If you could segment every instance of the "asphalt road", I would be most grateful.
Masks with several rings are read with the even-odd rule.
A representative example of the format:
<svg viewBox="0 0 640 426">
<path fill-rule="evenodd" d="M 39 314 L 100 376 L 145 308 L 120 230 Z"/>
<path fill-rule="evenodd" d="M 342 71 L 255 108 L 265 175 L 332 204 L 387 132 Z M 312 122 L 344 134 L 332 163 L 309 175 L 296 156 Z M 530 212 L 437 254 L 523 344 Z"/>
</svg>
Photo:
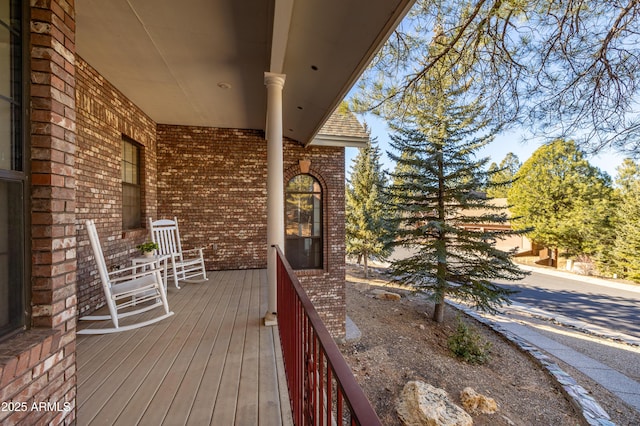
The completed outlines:
<svg viewBox="0 0 640 426">
<path fill-rule="evenodd" d="M 607 287 L 581 281 L 554 276 L 533 272 L 529 276 L 519 282 L 497 282 L 503 286 L 520 292 L 511 297 L 513 301 L 525 304 L 602 327 L 640 338 L 640 293 Z"/>
</svg>

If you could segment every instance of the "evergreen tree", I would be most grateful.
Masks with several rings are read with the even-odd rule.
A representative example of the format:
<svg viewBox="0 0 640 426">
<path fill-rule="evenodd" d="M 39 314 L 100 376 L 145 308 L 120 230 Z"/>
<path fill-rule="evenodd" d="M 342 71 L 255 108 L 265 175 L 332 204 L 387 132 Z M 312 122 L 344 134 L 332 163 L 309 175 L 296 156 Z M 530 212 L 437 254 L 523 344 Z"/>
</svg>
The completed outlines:
<svg viewBox="0 0 640 426">
<path fill-rule="evenodd" d="M 491 198 L 507 198 L 508 190 L 510 189 L 516 174 L 521 166 L 519 159 L 514 153 L 509 152 L 501 162 L 499 166 L 495 163 L 490 164 L 489 170 L 491 185 L 487 189 L 487 196 Z"/>
<path fill-rule="evenodd" d="M 612 256 L 616 271 L 622 276 L 636 282 L 640 282 L 640 165 L 627 158 L 618 169 L 618 176 L 616 180 L 619 203 L 618 214 L 616 225 L 616 238 L 612 252 Z"/>
<path fill-rule="evenodd" d="M 489 178 L 486 169 L 487 158 L 476 160 L 475 153 L 492 140 L 494 132 L 478 117 L 483 107 L 479 99 L 471 101 L 465 98 L 464 70 L 454 64 L 430 69 L 429 78 L 407 108 L 412 113 L 403 121 L 407 126 L 395 127 L 391 139 L 391 145 L 398 154 L 389 154 L 397 163 L 388 193 L 396 208 L 396 236 L 393 245 L 407 248 L 410 254 L 407 258 L 393 261 L 391 267 L 397 282 L 421 290 L 428 291 L 435 303 L 433 319 L 438 322 L 444 321 L 445 298 L 451 296 L 471 302 L 477 308 L 490 311 L 507 301 L 511 292 L 493 283 L 495 279 L 520 279 L 526 274 L 513 264 L 510 253 L 495 249 L 494 241 L 513 233 L 509 231 L 479 230 L 463 226 L 478 223 L 502 224 L 508 222 L 505 210 L 492 206 L 478 190 Z M 468 215 L 470 209 L 480 209 L 485 212 L 480 217 Z"/>
<path fill-rule="evenodd" d="M 573 141 L 556 140 L 541 147 L 522 165 L 508 194 L 508 200 L 512 213 L 518 218 L 511 221 L 516 229 L 531 228 L 530 238 L 541 245 L 557 250 L 564 250 L 567 256 L 592 255 L 600 252 L 604 240 L 608 239 L 612 228 L 611 217 L 611 178 L 589 163 Z"/>
<path fill-rule="evenodd" d="M 381 156 L 379 149 L 374 138 L 365 148 L 360 148 L 359 152 L 352 165 L 351 174 L 346 191 L 346 249 L 348 254 L 357 256 L 363 259 L 365 277 L 368 277 L 368 259 L 383 259 L 390 253 L 387 244 L 390 235 L 384 216 L 384 195 L 385 179 L 380 160 Z"/>
</svg>

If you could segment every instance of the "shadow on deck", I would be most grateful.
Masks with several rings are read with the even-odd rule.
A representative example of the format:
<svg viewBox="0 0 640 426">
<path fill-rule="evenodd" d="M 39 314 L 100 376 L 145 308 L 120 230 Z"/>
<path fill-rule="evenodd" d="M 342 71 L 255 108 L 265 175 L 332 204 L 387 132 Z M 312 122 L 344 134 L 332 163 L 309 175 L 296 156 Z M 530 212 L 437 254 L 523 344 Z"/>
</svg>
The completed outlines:
<svg viewBox="0 0 640 426">
<path fill-rule="evenodd" d="M 277 327 L 264 327 L 262 320 L 266 307 L 266 271 L 262 270 L 209 272 L 209 282 L 182 285 L 180 291 L 169 282 L 168 296 L 169 304 L 175 315 L 156 324 L 138 329 L 109 335 L 77 335 L 77 420 L 79 425 L 97 424 L 202 425 L 292 425 L 290 408 Z M 80 321 L 79 328 L 96 326 Z"/>
</svg>

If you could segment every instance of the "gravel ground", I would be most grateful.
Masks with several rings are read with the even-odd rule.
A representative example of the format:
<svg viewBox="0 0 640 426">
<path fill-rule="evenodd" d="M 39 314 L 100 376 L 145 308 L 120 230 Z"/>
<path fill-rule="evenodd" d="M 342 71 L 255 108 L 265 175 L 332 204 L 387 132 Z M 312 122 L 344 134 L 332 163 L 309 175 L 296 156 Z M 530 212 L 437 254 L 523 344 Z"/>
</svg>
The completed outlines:
<svg viewBox="0 0 640 426">
<path fill-rule="evenodd" d="M 451 357 L 446 347 L 446 338 L 452 331 L 457 313 L 450 307 L 447 311 L 449 325 L 437 326 L 429 318 L 433 308 L 428 302 L 412 297 L 406 291 L 401 301 L 377 300 L 359 286 L 364 282 L 374 287 L 387 285 L 383 277 L 379 275 L 364 281 L 360 269 L 347 265 L 347 313 L 363 333 L 360 340 L 343 345 L 341 350 L 385 425 L 399 424 L 395 411 L 395 401 L 406 381 L 417 379 L 445 389 L 456 402 L 461 389 L 467 386 L 496 399 L 500 407 L 499 414 L 474 416 L 474 425 L 581 425 L 580 417 L 550 376 L 543 371 L 529 357 L 485 327 L 475 325 L 492 345 L 491 361 L 485 366 L 469 366 Z M 535 328 L 538 332 L 616 369 L 634 380 L 640 379 L 640 348 L 589 335 L 521 311 L 512 310 L 506 313 L 514 319 Z M 618 425 L 640 425 L 640 414 L 609 392 L 578 371 L 557 360 L 559 366 L 575 378 L 611 416 L 613 422 Z M 465 321 L 474 322 L 465 317 Z"/>
<path fill-rule="evenodd" d="M 347 313 L 363 333 L 359 340 L 342 345 L 341 350 L 384 425 L 400 425 L 395 408 L 396 400 L 408 380 L 421 380 L 446 390 L 454 402 L 460 405 L 460 392 L 468 386 L 482 394 L 495 399 L 500 409 L 496 414 L 473 414 L 474 425 L 501 426 L 521 425 L 525 426 L 548 425 L 569 426 L 581 424 L 581 418 L 551 377 L 530 358 L 488 328 L 461 314 L 452 308 L 446 309 L 446 324 L 437 324 L 430 320 L 434 306 L 417 298 L 405 297 L 398 301 L 374 299 L 368 291 L 358 290 L 348 276 L 347 287 Z M 470 365 L 451 357 L 446 341 L 453 332 L 459 315 L 461 319 L 476 328 L 484 340 L 491 343 L 491 359 L 485 365 Z M 378 280 L 371 284 L 381 284 Z"/>
</svg>

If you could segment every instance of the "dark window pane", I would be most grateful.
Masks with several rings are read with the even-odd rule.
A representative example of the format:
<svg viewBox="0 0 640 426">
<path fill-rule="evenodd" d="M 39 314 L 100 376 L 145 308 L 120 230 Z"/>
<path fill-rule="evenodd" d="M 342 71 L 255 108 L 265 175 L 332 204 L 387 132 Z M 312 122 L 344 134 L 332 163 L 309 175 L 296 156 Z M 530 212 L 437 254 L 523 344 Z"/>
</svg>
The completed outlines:
<svg viewBox="0 0 640 426">
<path fill-rule="evenodd" d="M 122 186 L 123 206 L 122 210 L 123 218 L 123 229 L 134 229 L 142 227 L 141 216 L 142 206 L 141 202 L 142 198 L 141 194 L 139 161 L 140 155 L 140 147 L 136 144 L 125 139 L 122 140 Z"/>
<path fill-rule="evenodd" d="M 0 98 L 0 169 L 11 170 L 12 168 L 12 148 L 13 144 L 12 117 L 11 104 Z"/>
<path fill-rule="evenodd" d="M 288 260 L 294 269 L 315 269 L 322 268 L 322 197 L 320 184 L 314 177 L 305 174 L 296 176 L 287 183 L 286 205 L 285 209 L 286 221 L 286 235 L 285 252 Z"/>
<path fill-rule="evenodd" d="M 10 21 L 10 7 L 11 1 L 9 0 L 0 0 L 0 21 L 7 23 Z"/>
<path fill-rule="evenodd" d="M 0 95 L 8 98 L 12 98 L 11 89 L 12 83 L 11 74 L 11 70 L 13 62 L 12 57 L 11 35 L 8 28 L 0 24 Z M 2 22 L 6 24 L 5 20 Z"/>
<path fill-rule="evenodd" d="M 25 295 L 27 283 L 25 279 L 26 262 L 25 249 L 26 242 L 24 201 L 27 190 L 26 179 L 23 173 L 22 157 L 24 141 L 21 131 L 22 103 L 22 70 L 23 66 L 21 53 L 23 40 L 21 34 L 21 1 L 0 0 L 0 169 L 14 171 L 12 180 L 0 178 L 0 335 L 5 335 L 25 326 Z"/>
<path fill-rule="evenodd" d="M 22 288 L 24 261 L 24 233 L 23 190 L 21 182 L 14 182 L 0 181 L 0 334 L 23 325 L 23 292 Z"/>
<path fill-rule="evenodd" d="M 315 193 L 312 200 L 313 206 L 313 210 L 311 219 L 310 223 L 311 229 L 310 235 L 317 237 L 321 237 L 321 221 L 322 203 L 321 196 Z"/>
<path fill-rule="evenodd" d="M 125 140 L 122 141 L 122 153 L 123 157 L 122 164 L 122 178 L 123 182 L 134 184 L 139 184 L 139 147 L 132 143 Z"/>
<path fill-rule="evenodd" d="M 294 269 L 318 269 L 322 268 L 322 242 L 320 238 L 286 238 L 285 249 L 287 259 Z"/>
<path fill-rule="evenodd" d="M 141 202 L 141 195 L 139 186 L 127 184 L 123 184 L 123 229 L 133 229 L 141 227 L 141 212 L 140 208 Z"/>
</svg>

